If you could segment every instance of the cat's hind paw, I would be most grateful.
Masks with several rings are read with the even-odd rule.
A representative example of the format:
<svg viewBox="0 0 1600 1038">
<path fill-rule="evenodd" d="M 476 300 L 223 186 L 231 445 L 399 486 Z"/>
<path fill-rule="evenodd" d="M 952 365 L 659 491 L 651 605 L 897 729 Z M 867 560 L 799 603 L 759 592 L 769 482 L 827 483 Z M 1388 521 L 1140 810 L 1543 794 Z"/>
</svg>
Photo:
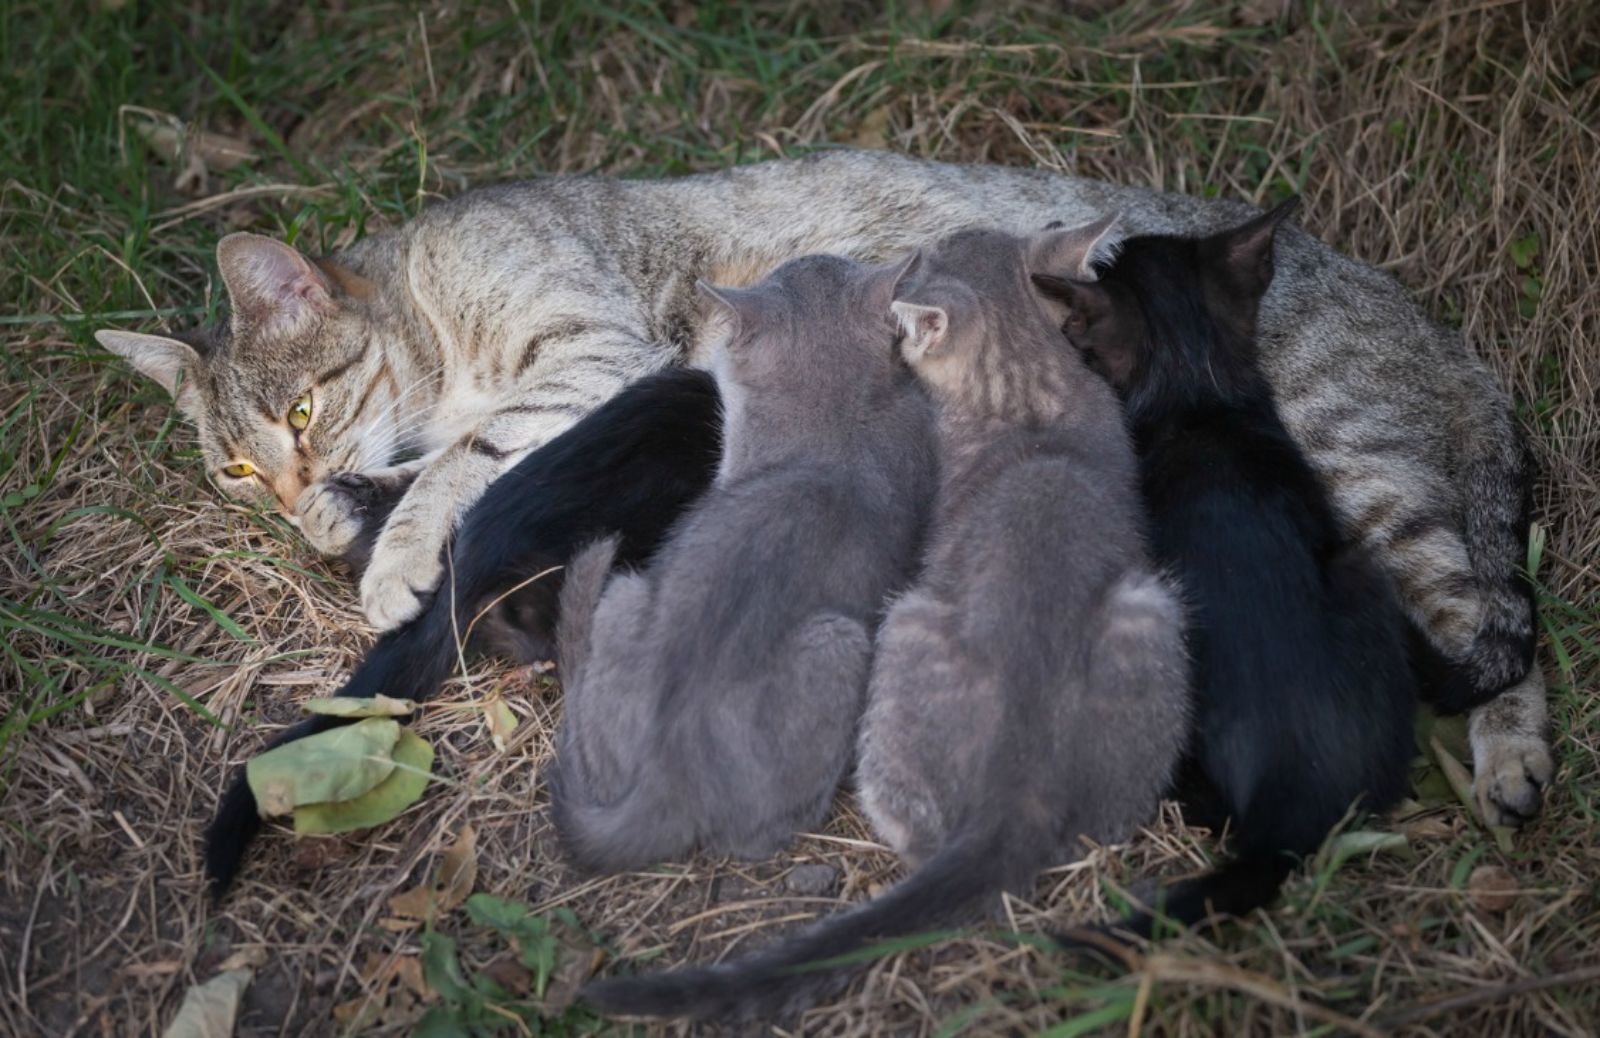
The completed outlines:
<svg viewBox="0 0 1600 1038">
<path fill-rule="evenodd" d="M 1499 734 L 1486 739 L 1477 754 L 1474 788 L 1480 812 L 1489 825 L 1517 827 L 1537 816 L 1541 810 L 1543 791 L 1554 775 L 1554 761 L 1549 746 L 1541 739 L 1518 735 Z"/>
</svg>

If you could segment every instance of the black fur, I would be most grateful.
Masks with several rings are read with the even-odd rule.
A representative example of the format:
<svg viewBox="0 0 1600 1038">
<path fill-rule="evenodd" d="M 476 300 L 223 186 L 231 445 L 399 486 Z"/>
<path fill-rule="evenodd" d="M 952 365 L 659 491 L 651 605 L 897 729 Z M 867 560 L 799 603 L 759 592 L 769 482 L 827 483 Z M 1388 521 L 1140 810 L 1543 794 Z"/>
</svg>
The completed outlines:
<svg viewBox="0 0 1600 1038">
<path fill-rule="evenodd" d="M 1190 614 L 1189 641 L 1197 714 L 1191 742 L 1190 797 L 1217 805 L 1233 821 L 1237 857 L 1211 874 L 1174 885 L 1161 900 L 1166 917 L 1188 926 L 1214 912 L 1237 915 L 1272 902 L 1297 858 L 1311 854 L 1351 807 L 1381 812 L 1406 794 L 1417 683 L 1408 654 L 1410 633 L 1391 582 L 1364 550 L 1343 537 L 1319 479 L 1289 437 L 1255 358 L 1255 307 L 1272 276 L 1272 237 L 1282 209 L 1220 236 L 1200 240 L 1152 236 L 1130 239 L 1096 285 L 1045 279 L 1040 286 L 1069 302 L 1067 334 L 1120 389 L 1139 450 L 1155 557 L 1181 580 Z M 1148 937 L 1155 920 L 1141 912 L 1118 926 Z"/>
<path fill-rule="evenodd" d="M 579 548 L 605 535 L 620 534 L 619 565 L 639 565 L 651 555 L 675 520 L 711 483 L 720 454 L 721 408 L 713 377 L 695 369 L 677 369 L 641 379 L 499 478 L 471 510 L 456 537 L 445 585 L 419 617 L 380 639 L 338 694 L 352 697 L 391 696 L 423 701 L 433 695 L 454 667 L 456 638 L 485 604 L 509 588 L 543 570 L 563 566 Z M 262 826 L 254 799 L 240 768 L 205 833 L 205 868 L 214 896 L 220 898 L 232 884 L 248 845 Z M 559 569 L 507 598 L 512 614 L 501 617 L 502 635 L 489 639 L 525 658 L 543 658 L 552 642 L 562 575 Z M 277 737 L 274 746 L 338 726 L 342 720 L 315 715 Z M 388 496 L 374 490 L 375 508 Z"/>
</svg>

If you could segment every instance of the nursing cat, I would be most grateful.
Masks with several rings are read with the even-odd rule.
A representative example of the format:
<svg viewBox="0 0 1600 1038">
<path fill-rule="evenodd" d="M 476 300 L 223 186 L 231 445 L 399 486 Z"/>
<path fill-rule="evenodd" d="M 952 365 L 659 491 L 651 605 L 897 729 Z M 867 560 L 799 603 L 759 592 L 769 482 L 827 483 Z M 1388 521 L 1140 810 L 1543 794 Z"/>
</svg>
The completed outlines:
<svg viewBox="0 0 1600 1038">
<path fill-rule="evenodd" d="M 381 638 L 337 694 L 348 697 L 388 696 L 423 701 L 435 695 L 458 661 L 457 639 L 488 621 L 501 626 L 494 643 L 526 658 L 547 658 L 553 647 L 557 600 L 573 554 L 600 536 L 615 537 L 617 563 L 630 566 L 646 562 L 678 517 L 709 487 L 720 459 L 721 403 L 713 378 L 704 371 L 682 367 L 640 379 L 521 462 L 474 505 L 453 544 L 450 577 L 420 616 Z M 241 768 L 230 783 L 205 834 L 205 869 L 214 896 L 220 898 L 233 882 L 249 845 L 261 827 L 256 802 Z M 273 741 L 274 746 L 349 722 L 318 714 L 294 726 Z M 515 607 L 510 617 L 481 612 L 502 596 Z M 381 488 L 355 487 L 374 494 L 374 508 L 384 506 Z"/>
<path fill-rule="evenodd" d="M 554 821 L 571 857 L 584 867 L 607 872 L 635 868 L 703 849 L 760 859 L 782 848 L 796 830 L 820 823 L 847 767 L 868 681 L 871 641 L 888 597 L 912 577 L 935 477 L 930 403 L 893 355 L 889 304 L 899 267 L 866 268 L 840 257 L 814 256 L 788 262 L 755 287 L 705 289 L 732 324 L 712 354 L 725 412 L 723 461 L 712 489 L 688 512 L 646 570 L 609 576 L 613 544 L 605 541 L 579 557 L 562 596 L 558 647 L 564 698 L 555 765 L 548 773 Z"/>
<path fill-rule="evenodd" d="M 1407 794 L 1417 687 L 1408 657 L 1408 620 L 1372 553 L 1342 534 L 1321 482 L 1287 432 L 1257 361 L 1257 306 L 1274 276 L 1274 240 L 1294 201 L 1233 229 L 1200 239 L 1152 236 L 1130 238 L 1094 281 L 1036 275 L 1035 282 L 1070 306 L 1066 336 L 1122 394 L 1140 455 L 1141 481 L 1157 561 L 1181 582 L 1190 618 L 1189 637 L 1196 715 L 1189 755 L 1193 797 L 1221 809 L 1209 824 L 1230 820 L 1235 856 L 1215 872 L 1171 887 L 1160 906 L 1168 918 L 1192 925 L 1211 913 L 1240 914 L 1271 902 L 1298 859 L 1312 853 L 1350 809 L 1383 812 Z M 1155 919 L 1142 912 L 1118 926 L 1149 937 Z"/>
<path fill-rule="evenodd" d="M 315 548 L 341 554 L 362 531 L 361 503 L 336 478 L 350 469 L 398 485 L 397 474 L 417 476 L 379 535 L 360 597 L 370 622 L 386 630 L 415 615 L 443 576 L 442 550 L 457 522 L 494 479 L 637 376 L 685 358 L 701 331 L 692 286 L 697 278 L 745 284 L 789 258 L 816 251 L 875 261 L 975 224 L 1028 233 L 1057 218 L 1076 223 L 1121 210 L 1129 233 L 1208 234 L 1248 216 L 1247 206 L 1122 187 L 1030 169 L 948 165 L 883 152 L 840 150 L 669 180 L 556 177 L 473 190 L 318 261 L 259 235 L 230 235 L 217 248 L 232 317 L 209 336 L 187 339 L 102 330 L 99 341 L 175 393 L 180 409 L 197 423 L 206 472 L 226 493 L 259 497 L 293 515 Z M 1531 667 L 1535 629 L 1529 586 L 1518 569 L 1525 557 L 1527 475 L 1522 444 L 1505 395 L 1456 333 L 1427 319 L 1395 280 L 1294 230 L 1278 244 L 1279 274 L 1260 304 L 1261 360 L 1287 426 L 1327 486 L 1339 520 L 1396 578 L 1404 607 L 1445 655 L 1471 671 L 1478 702 L 1502 693 L 1471 722 L 1480 801 L 1491 820 L 1512 822 L 1535 812 L 1551 771 L 1542 676 Z"/>
<path fill-rule="evenodd" d="M 1135 457 L 1113 392 L 1061 343 L 1060 334 L 1028 280 L 1029 271 L 1084 272 L 1110 245 L 1104 223 L 1022 239 L 989 230 L 959 233 L 920 256 L 895 290 L 894 310 L 904 326 L 903 354 L 938 403 L 941 474 L 925 567 L 917 585 L 894 604 L 880 632 L 859 752 L 860 800 L 875 829 L 916 871 L 884 895 L 751 956 L 713 967 L 590 983 L 582 998 L 603 1011 L 633 1015 L 766 1016 L 800 1009 L 840 983 L 851 970 L 815 966 L 884 939 L 963 920 L 994 904 L 1001 892 L 1027 890 L 1043 867 L 1081 854 L 1080 837 L 1119 841 L 1153 814 L 1184 746 L 1187 696 L 1180 602 L 1150 567 L 1144 546 Z"/>
</svg>

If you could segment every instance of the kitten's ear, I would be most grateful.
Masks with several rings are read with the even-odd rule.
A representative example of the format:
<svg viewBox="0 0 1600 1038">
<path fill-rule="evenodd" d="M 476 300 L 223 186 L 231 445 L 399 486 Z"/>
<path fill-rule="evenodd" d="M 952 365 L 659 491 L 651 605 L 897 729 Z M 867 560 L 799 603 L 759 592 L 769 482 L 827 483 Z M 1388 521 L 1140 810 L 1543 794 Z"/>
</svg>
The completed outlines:
<svg viewBox="0 0 1600 1038">
<path fill-rule="evenodd" d="M 217 260 L 236 320 L 242 319 L 248 326 L 290 332 L 304 323 L 333 309 L 332 286 L 326 275 L 312 262 L 291 246 L 263 236 L 247 233 L 234 233 L 222 238 L 217 247 Z"/>
<path fill-rule="evenodd" d="M 701 297 L 726 313 L 732 320 L 735 335 L 758 327 L 762 320 L 763 306 L 760 292 L 756 289 L 715 286 L 703 280 L 697 280 L 696 288 Z"/>
<path fill-rule="evenodd" d="M 1263 215 L 1221 235 L 1222 263 L 1229 276 L 1230 283 L 1239 291 L 1250 298 L 1259 299 L 1271 283 L 1274 272 L 1274 240 L 1278 228 L 1298 206 L 1300 199 L 1296 194 Z"/>
<path fill-rule="evenodd" d="M 1120 214 L 1113 214 L 1077 228 L 1048 229 L 1031 237 L 1027 244 L 1026 265 L 1030 273 L 1055 275 L 1082 281 L 1092 281 L 1097 277 L 1096 266 L 1112 262 L 1123 238 L 1119 228 Z"/>
<path fill-rule="evenodd" d="M 1035 273 L 1031 275 L 1033 282 L 1044 295 L 1064 305 L 1067 309 L 1063 330 L 1070 338 L 1080 339 L 1093 327 L 1112 312 L 1111 296 L 1104 284 L 1096 281 L 1081 281 L 1049 274 Z"/>
<path fill-rule="evenodd" d="M 868 275 L 867 294 L 867 307 L 873 312 L 889 314 L 894 297 L 907 279 L 921 264 L 923 256 L 921 249 L 913 251 L 898 259 L 874 268 Z"/>
<path fill-rule="evenodd" d="M 915 363 L 929 356 L 937 355 L 948 339 L 949 325 L 949 315 L 944 308 L 896 300 L 890 303 L 890 310 L 899 321 L 905 334 L 902 352 L 908 362 Z"/>
<path fill-rule="evenodd" d="M 100 329 L 95 334 L 96 341 L 108 351 L 124 358 L 140 373 L 158 383 L 175 399 L 181 411 L 192 416 L 197 399 L 194 382 L 204 361 L 199 352 L 184 342 L 168 337 L 111 329 Z"/>
</svg>

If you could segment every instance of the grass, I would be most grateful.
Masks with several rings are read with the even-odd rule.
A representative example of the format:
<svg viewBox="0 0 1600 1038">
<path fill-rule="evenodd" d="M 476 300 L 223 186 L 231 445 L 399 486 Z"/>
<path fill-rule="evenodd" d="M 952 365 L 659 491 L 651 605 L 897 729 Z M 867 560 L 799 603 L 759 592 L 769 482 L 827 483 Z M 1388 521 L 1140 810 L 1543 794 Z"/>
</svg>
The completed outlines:
<svg viewBox="0 0 1600 1038">
<path fill-rule="evenodd" d="M 306 696 L 328 691 L 368 644 L 347 581 L 312 556 L 279 520 L 224 503 L 204 482 L 192 439 L 161 393 L 100 353 L 90 335 L 100 325 L 184 328 L 217 311 L 212 247 L 225 231 L 246 227 L 323 250 L 408 218 L 430 200 L 488 180 L 547 172 L 681 173 L 843 142 L 942 158 L 1033 165 L 1199 194 L 1257 198 L 1303 191 L 1305 225 L 1343 249 L 1395 272 L 1439 318 L 1456 324 L 1515 394 L 1538 461 L 1544 651 L 1561 765 L 1545 814 L 1504 854 L 1459 808 L 1441 804 L 1399 825 L 1411 848 L 1297 878 L 1274 913 L 1168 944 L 1125 980 L 1078 975 L 1007 933 L 1109 912 L 1138 878 L 1201 868 L 1212 843 L 1168 815 L 1137 841 L 1054 871 L 989 934 L 889 957 L 841 999 L 806 1018 L 806 1033 L 1282 1034 L 1359 1028 L 1402 1034 L 1589 1034 L 1600 1020 L 1600 985 L 1579 983 L 1600 960 L 1595 874 L 1600 598 L 1593 569 L 1600 526 L 1599 182 L 1600 25 L 1591 2 L 1179 3 L 1160 10 L 1108 3 L 556 4 L 15 3 L 0 12 L 0 495 L 0 1033 L 159 1034 L 186 989 L 237 950 L 265 956 L 244 1006 L 241 1035 L 337 1033 L 331 1007 L 398 988 L 394 973 L 427 958 L 451 1004 L 493 1020 L 522 996 L 504 987 L 508 936 L 457 911 L 427 933 L 383 928 L 385 898 L 427 874 L 439 846 L 469 820 L 479 832 L 478 888 L 552 921 L 563 911 L 617 953 L 660 965 L 721 955 L 877 889 L 895 873 L 845 799 L 827 828 L 759 867 L 704 860 L 605 881 L 585 881 L 562 866 L 539 804 L 557 703 L 548 684 L 486 664 L 459 681 L 421 727 L 441 748 L 441 782 L 405 821 L 350 840 L 268 841 L 238 896 L 218 911 L 203 904 L 195 848 L 223 776 Z M 180 165 L 140 135 L 165 117 L 237 141 L 250 158 L 179 190 Z M 506 752 L 496 752 L 469 704 L 501 688 L 523 721 Z M 1484 864 L 1507 869 L 1521 893 L 1504 910 L 1476 906 L 1468 880 Z M 405 1033 L 428 1005 L 383 994 L 365 1022 L 374 1033 Z M 799 864 L 827 865 L 838 878 L 823 896 L 796 896 L 784 883 Z M 584 1031 L 592 1023 L 547 1006 L 542 1031 Z"/>
</svg>

